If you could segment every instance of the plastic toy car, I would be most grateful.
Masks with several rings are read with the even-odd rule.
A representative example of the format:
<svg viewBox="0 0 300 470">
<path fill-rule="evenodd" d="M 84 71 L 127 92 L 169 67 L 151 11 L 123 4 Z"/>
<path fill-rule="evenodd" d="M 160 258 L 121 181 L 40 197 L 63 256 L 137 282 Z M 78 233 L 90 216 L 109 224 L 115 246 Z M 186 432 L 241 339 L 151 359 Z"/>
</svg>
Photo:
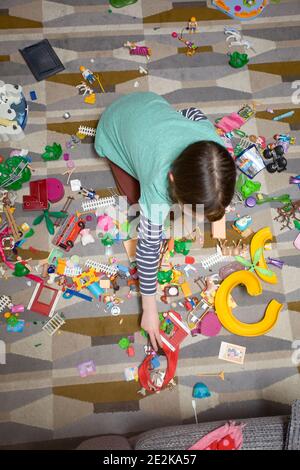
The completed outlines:
<svg viewBox="0 0 300 470">
<path fill-rule="evenodd" d="M 266 168 L 269 173 L 281 172 L 285 170 L 286 170 L 287 165 L 287 161 L 283 154 L 285 154 L 284 149 L 282 145 L 276 145 L 274 148 L 272 145 L 267 147 L 268 148 L 264 150 L 263 155 L 265 159 L 270 160 L 272 159 L 273 161 L 267 164 L 266 163 Z"/>
<path fill-rule="evenodd" d="M 76 215 L 70 215 L 66 220 L 54 238 L 53 241 L 54 244 L 67 251 L 70 251 L 71 248 L 73 248 L 75 241 L 78 236 L 80 232 L 85 226 L 85 221 Z"/>
</svg>

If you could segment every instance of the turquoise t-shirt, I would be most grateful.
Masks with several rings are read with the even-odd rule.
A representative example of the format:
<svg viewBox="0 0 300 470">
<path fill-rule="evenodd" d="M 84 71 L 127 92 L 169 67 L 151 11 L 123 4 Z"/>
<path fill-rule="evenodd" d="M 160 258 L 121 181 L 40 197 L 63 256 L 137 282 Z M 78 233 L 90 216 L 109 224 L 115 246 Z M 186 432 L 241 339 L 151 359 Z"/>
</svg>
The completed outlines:
<svg viewBox="0 0 300 470">
<path fill-rule="evenodd" d="M 213 125 L 209 120 L 193 121 L 186 118 L 179 113 L 162 97 L 152 92 L 142 92 L 129 94 L 117 100 L 104 111 L 98 124 L 95 141 L 96 152 L 101 156 L 106 157 L 139 181 L 141 190 L 141 194 L 139 202 L 144 215 L 154 223 L 162 223 L 164 218 L 167 214 L 171 205 L 168 194 L 168 173 L 173 162 L 187 146 L 195 142 L 203 140 L 214 141 L 224 146 L 222 139 L 217 134 Z"/>
</svg>

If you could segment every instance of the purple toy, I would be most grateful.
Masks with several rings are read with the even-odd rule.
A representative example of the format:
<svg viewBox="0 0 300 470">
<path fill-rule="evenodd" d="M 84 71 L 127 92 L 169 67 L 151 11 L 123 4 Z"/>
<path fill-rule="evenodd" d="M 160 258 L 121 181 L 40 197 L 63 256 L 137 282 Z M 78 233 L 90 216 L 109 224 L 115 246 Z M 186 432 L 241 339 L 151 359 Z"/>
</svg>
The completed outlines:
<svg viewBox="0 0 300 470">
<path fill-rule="evenodd" d="M 88 376 L 93 375 L 96 373 L 96 365 L 94 361 L 92 360 L 79 364 L 77 367 L 80 377 L 84 378 Z"/>
<path fill-rule="evenodd" d="M 248 197 L 245 201 L 245 204 L 246 206 L 251 208 L 255 206 L 257 203 L 256 198 L 252 196 Z"/>
<path fill-rule="evenodd" d="M 268 257 L 267 260 L 267 264 L 270 264 L 277 267 L 277 268 L 282 269 L 282 268 L 284 264 L 284 262 L 280 260 Z"/>
</svg>

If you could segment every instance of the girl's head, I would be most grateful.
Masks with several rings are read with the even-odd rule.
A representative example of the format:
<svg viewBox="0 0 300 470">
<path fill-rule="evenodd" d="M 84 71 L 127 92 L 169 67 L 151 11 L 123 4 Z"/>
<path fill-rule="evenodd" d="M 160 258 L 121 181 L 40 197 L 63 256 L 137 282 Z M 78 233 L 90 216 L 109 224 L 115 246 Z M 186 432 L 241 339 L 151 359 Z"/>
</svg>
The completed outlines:
<svg viewBox="0 0 300 470">
<path fill-rule="evenodd" d="M 226 207 L 230 204 L 234 194 L 236 175 L 236 168 L 233 160 L 226 148 L 215 142 L 211 141 L 199 141 L 190 145 L 177 157 L 172 166 L 169 175 L 170 182 L 169 187 L 170 195 L 173 201 L 183 204 L 203 204 L 205 215 L 210 222 L 219 220 L 224 216 Z"/>
</svg>

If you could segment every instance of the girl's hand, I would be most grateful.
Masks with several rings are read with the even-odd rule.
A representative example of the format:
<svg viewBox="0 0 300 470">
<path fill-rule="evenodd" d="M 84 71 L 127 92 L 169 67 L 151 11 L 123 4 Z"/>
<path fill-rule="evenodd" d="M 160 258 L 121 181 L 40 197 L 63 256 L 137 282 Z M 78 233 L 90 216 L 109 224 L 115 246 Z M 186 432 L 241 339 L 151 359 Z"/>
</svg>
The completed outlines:
<svg viewBox="0 0 300 470">
<path fill-rule="evenodd" d="M 160 323 L 157 308 L 155 295 L 151 296 L 142 296 L 143 312 L 141 326 L 149 335 L 152 346 L 155 351 L 159 350 L 158 349 L 158 345 L 162 348 L 162 343 L 160 335 L 159 328 Z"/>
</svg>

